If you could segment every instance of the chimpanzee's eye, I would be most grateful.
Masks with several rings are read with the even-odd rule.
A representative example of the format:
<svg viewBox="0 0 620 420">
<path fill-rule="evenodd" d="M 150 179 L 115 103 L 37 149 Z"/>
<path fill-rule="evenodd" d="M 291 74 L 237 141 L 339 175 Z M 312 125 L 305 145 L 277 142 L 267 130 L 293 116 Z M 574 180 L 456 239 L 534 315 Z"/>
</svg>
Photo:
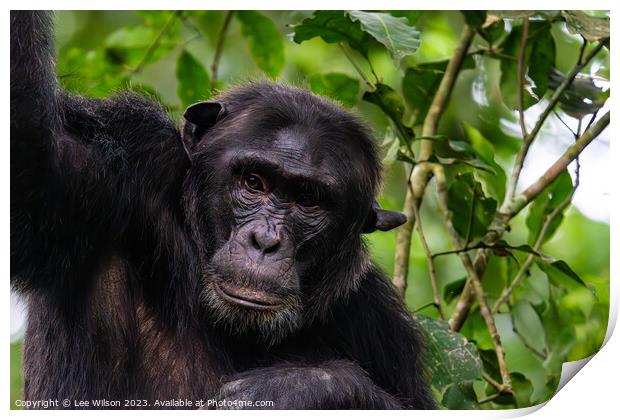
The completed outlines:
<svg viewBox="0 0 620 420">
<path fill-rule="evenodd" d="M 308 207 L 306 208 L 314 207 L 318 206 L 319 202 L 319 201 L 318 197 L 314 194 L 310 192 L 306 192 L 301 194 L 297 197 L 297 204 L 303 207 Z"/>
<path fill-rule="evenodd" d="M 250 173 L 245 176 L 244 179 L 245 186 L 250 190 L 257 192 L 265 192 L 267 188 L 265 183 L 263 179 L 259 175 L 255 173 Z"/>
</svg>

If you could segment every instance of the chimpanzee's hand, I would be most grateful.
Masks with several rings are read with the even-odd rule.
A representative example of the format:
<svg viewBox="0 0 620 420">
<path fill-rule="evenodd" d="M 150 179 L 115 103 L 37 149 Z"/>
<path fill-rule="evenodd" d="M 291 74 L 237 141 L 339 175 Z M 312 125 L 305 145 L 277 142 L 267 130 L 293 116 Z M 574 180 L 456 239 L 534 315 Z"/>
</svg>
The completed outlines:
<svg viewBox="0 0 620 420">
<path fill-rule="evenodd" d="M 234 376 L 231 380 L 223 385 L 217 397 L 220 406 L 205 408 L 224 409 L 398 409 L 403 408 L 397 400 L 373 383 L 365 372 L 357 365 L 349 361 L 337 360 L 313 366 L 287 363 L 243 372 Z"/>
</svg>

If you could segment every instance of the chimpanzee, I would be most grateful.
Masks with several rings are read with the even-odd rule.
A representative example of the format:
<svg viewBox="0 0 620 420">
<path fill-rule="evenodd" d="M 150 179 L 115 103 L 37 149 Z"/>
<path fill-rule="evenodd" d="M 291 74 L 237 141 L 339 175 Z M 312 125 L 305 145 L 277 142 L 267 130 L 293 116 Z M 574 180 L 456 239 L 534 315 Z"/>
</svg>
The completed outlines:
<svg viewBox="0 0 620 420">
<path fill-rule="evenodd" d="M 267 408 L 433 409 L 434 405 L 423 370 L 421 334 L 384 274 L 369 259 L 361 233 L 391 229 L 405 222 L 401 213 L 381 209 L 375 201 L 381 172 L 377 149 L 367 129 L 356 117 L 335 104 L 303 90 L 269 82 L 249 83 L 224 93 L 215 100 L 189 106 L 179 131 L 159 105 L 134 93 L 121 93 L 107 99 L 89 99 L 61 91 L 54 73 L 51 14 L 44 12 L 11 12 L 11 286 L 26 297 L 29 311 L 24 354 L 24 391 L 26 400 L 69 400 L 72 409 L 81 401 L 104 400 L 117 407 L 152 408 L 182 400 L 219 400 L 219 408 L 257 407 L 256 401 L 273 401 Z"/>
</svg>

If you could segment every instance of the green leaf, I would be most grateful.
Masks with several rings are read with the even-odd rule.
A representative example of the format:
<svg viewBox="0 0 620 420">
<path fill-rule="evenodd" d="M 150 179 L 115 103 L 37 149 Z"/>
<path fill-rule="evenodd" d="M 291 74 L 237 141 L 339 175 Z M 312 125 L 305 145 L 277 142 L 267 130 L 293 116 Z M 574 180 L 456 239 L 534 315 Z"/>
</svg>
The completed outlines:
<svg viewBox="0 0 620 420">
<path fill-rule="evenodd" d="M 528 75 L 536 84 L 536 91 L 545 93 L 547 84 L 546 79 L 554 63 L 555 55 L 551 50 L 555 51 L 555 47 L 551 45 L 555 42 L 551 39 L 550 23 L 546 21 L 529 21 L 529 37 L 524 55 L 524 67 L 534 73 Z M 503 53 L 508 57 L 502 57 L 500 65 L 501 73 L 500 84 L 502 97 L 505 104 L 509 109 L 518 109 L 519 105 L 518 60 L 521 44 L 521 40 L 523 33 L 523 25 L 514 26 L 503 44 Z M 528 108 L 538 101 L 525 88 L 523 93 L 524 103 L 524 109 Z M 533 57 L 533 48 L 540 43 L 541 44 L 537 49 L 537 56 Z M 539 63 L 531 62 L 534 58 L 544 60 Z M 524 88 L 528 86 L 528 78 L 524 78 Z"/>
<path fill-rule="evenodd" d="M 405 108 L 404 101 L 396 91 L 387 85 L 380 83 L 376 85 L 376 90 L 372 92 L 364 92 L 363 99 L 378 106 L 387 116 L 391 118 L 399 131 L 406 137 L 405 141 L 411 141 L 415 136 L 413 131 L 410 127 L 404 126 L 403 119 Z"/>
<path fill-rule="evenodd" d="M 405 17 L 410 25 L 412 26 L 416 24 L 422 15 L 423 15 L 424 11 L 418 10 L 391 10 L 387 12 L 393 16 L 398 17 Z"/>
<path fill-rule="evenodd" d="M 586 286 L 585 282 L 574 272 L 566 262 L 541 253 L 535 250 L 530 246 L 526 244 L 523 245 L 513 246 L 503 240 L 499 240 L 493 247 L 499 249 L 508 249 L 520 251 L 532 254 L 536 257 L 536 261 L 539 266 L 548 276 L 553 283 L 557 285 L 562 282 L 575 284 L 576 283 L 582 286 Z"/>
<path fill-rule="evenodd" d="M 148 64 L 155 62 L 168 53 L 177 45 L 178 32 L 174 33 L 170 32 L 160 39 L 155 49 L 149 54 L 146 53 L 151 47 L 159 35 L 160 29 L 145 26 L 122 27 L 109 35 L 104 42 L 106 56 L 109 61 L 119 65 L 134 67 L 141 63 Z"/>
<path fill-rule="evenodd" d="M 460 140 L 446 140 L 444 139 L 435 141 L 434 153 L 434 157 L 441 163 L 445 165 L 459 164 L 463 164 L 485 171 L 495 174 L 495 172 L 492 166 L 479 156 L 475 149 L 468 143 Z"/>
<path fill-rule="evenodd" d="M 118 89 L 124 87 L 127 81 L 123 74 L 123 67 L 112 63 L 108 60 L 103 50 L 99 49 L 97 50 L 87 51 L 77 48 L 71 48 L 59 57 L 58 72 L 66 75 L 59 78 L 63 86 L 70 91 L 97 97 L 107 96 L 110 92 Z"/>
<path fill-rule="evenodd" d="M 337 100 L 347 107 L 351 107 L 357 102 L 359 91 L 359 81 L 342 73 L 324 73 L 322 74 L 316 74 L 309 78 L 309 83 L 310 89 L 315 93 L 329 97 L 333 99 Z"/>
<path fill-rule="evenodd" d="M 253 59 L 261 70 L 263 70 L 269 77 L 274 78 L 278 76 L 283 70 L 285 63 L 284 43 L 281 35 L 273 21 L 260 13 L 255 11 L 238 11 L 236 14 L 237 18 L 241 25 L 241 33 L 248 41 L 250 51 Z"/>
<path fill-rule="evenodd" d="M 386 151 L 382 161 L 385 166 L 389 166 L 396 161 L 400 145 L 399 141 L 392 128 L 389 124 L 385 131 L 384 139 L 381 145 L 382 149 Z"/>
<path fill-rule="evenodd" d="M 475 345 L 468 342 L 464 336 L 451 330 L 447 322 L 416 314 L 415 317 L 424 336 L 427 349 L 425 354 L 426 364 L 430 372 L 433 386 L 441 392 L 449 386 L 455 384 L 459 384 L 481 378 L 482 372 L 482 364 Z"/>
<path fill-rule="evenodd" d="M 403 96 L 415 115 L 415 120 L 414 125 L 421 124 L 426 116 L 431 103 L 447 67 L 448 59 L 443 61 L 424 63 L 407 69 L 402 82 L 402 86 Z M 464 61 L 461 69 L 471 69 L 475 67 L 475 63 L 472 57 L 468 56 Z"/>
<path fill-rule="evenodd" d="M 210 98 L 210 77 L 205 67 L 188 52 L 184 50 L 179 56 L 176 69 L 177 87 L 177 93 L 183 105 L 184 106 Z"/>
<path fill-rule="evenodd" d="M 442 405 L 448 409 L 454 410 L 477 409 L 479 408 L 475 391 L 473 387 L 473 381 L 467 381 L 461 383 L 450 385 L 444 394 L 442 400 Z"/>
<path fill-rule="evenodd" d="M 532 382 L 524 375 L 515 371 L 510 374 L 513 387 L 514 394 L 514 398 L 518 407 L 528 407 L 532 405 L 531 397 L 533 393 L 534 389 Z"/>
<path fill-rule="evenodd" d="M 504 169 L 495 160 L 495 149 L 493 145 L 489 140 L 485 138 L 479 130 L 464 121 L 463 126 L 464 130 L 471 143 L 471 145 L 477 156 L 492 169 L 492 173 L 488 171 L 476 171 L 475 176 L 482 184 L 486 194 L 490 195 L 499 202 L 504 197 L 507 179 Z"/>
<path fill-rule="evenodd" d="M 482 10 L 466 10 L 461 12 L 464 16 L 466 23 L 470 26 L 474 28 L 479 28 L 485 23 L 486 19 L 486 11 Z"/>
<path fill-rule="evenodd" d="M 527 42 L 532 43 L 531 54 L 527 74 L 531 78 L 534 83 L 533 91 L 539 98 L 543 97 L 547 90 L 549 77 L 555 64 L 556 49 L 554 39 L 551 34 L 551 25 L 546 25 L 539 29 L 535 36 Z"/>
<path fill-rule="evenodd" d="M 386 47 L 397 64 L 399 64 L 403 57 L 414 54 L 417 50 L 420 44 L 420 33 L 418 29 L 409 25 L 406 18 L 398 18 L 386 13 L 367 12 L 357 11 L 347 11 L 352 20 L 360 22 L 362 30 L 370 34 L 373 38 Z"/>
<path fill-rule="evenodd" d="M 451 216 L 454 227 L 458 234 L 464 239 L 466 244 L 472 243 L 471 242 L 484 236 L 495 214 L 497 206 L 496 200 L 485 196 L 480 183 L 476 181 L 471 173 L 463 173 L 456 176 L 454 181 L 451 184 L 448 191 L 448 207 L 451 212 Z"/>
<path fill-rule="evenodd" d="M 562 11 L 562 15 L 566 20 L 567 25 L 571 32 L 581 34 L 590 42 L 608 38 L 610 37 L 610 21 L 609 17 L 596 17 L 588 15 L 582 11 L 576 10 L 568 10 Z"/>
<path fill-rule="evenodd" d="M 315 37 L 319 37 L 328 43 L 334 43 L 345 42 L 352 48 L 356 50 L 366 57 L 368 52 L 368 34 L 362 30 L 359 23 L 353 21 L 346 15 L 344 11 L 315 11 L 312 16 L 293 26 L 294 32 L 292 38 L 294 42 L 299 43 L 311 39 Z"/>
<path fill-rule="evenodd" d="M 530 17 L 537 16 L 544 18 L 553 18 L 557 16 L 559 12 L 552 10 L 504 10 L 500 11 L 494 10 L 489 10 L 488 14 L 504 19 L 508 19 L 513 20 L 519 19 L 520 20 L 526 17 Z"/>
<path fill-rule="evenodd" d="M 550 281 L 556 285 L 564 284 L 569 285 L 575 285 L 575 283 L 582 286 L 587 287 L 585 283 L 571 268 L 565 261 L 559 260 L 546 256 L 542 258 L 537 258 L 537 264 L 541 269 L 542 271 L 546 273 Z"/>
<path fill-rule="evenodd" d="M 530 303 L 524 300 L 521 300 L 516 303 L 512 309 L 512 313 L 513 323 L 515 330 L 521 337 L 526 344 L 533 349 L 540 355 L 546 355 L 547 351 L 546 337 L 544 328 L 541 319 Z"/>
<path fill-rule="evenodd" d="M 446 284 L 443 289 L 443 298 L 448 304 L 454 300 L 455 298 L 459 297 L 464 287 L 468 277 L 461 277 L 461 278 Z"/>
<path fill-rule="evenodd" d="M 564 170 L 556 180 L 552 183 L 534 200 L 530 206 L 526 222 L 529 232 L 529 237 L 528 242 L 535 243 L 548 216 L 570 195 L 573 188 L 572 180 L 567 170 Z M 549 226 L 543 239 L 543 243 L 551 239 L 562 221 L 563 217 L 562 211 L 554 217 Z"/>
</svg>

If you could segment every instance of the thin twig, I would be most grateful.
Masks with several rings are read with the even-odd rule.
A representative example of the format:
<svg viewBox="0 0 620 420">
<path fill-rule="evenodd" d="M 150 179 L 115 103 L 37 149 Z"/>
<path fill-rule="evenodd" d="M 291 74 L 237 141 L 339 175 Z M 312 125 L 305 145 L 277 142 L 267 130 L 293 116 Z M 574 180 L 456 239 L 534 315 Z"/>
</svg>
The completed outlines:
<svg viewBox="0 0 620 420">
<path fill-rule="evenodd" d="M 217 86 L 218 71 L 220 59 L 223 51 L 226 35 L 231 21 L 235 11 L 228 11 L 225 18 L 223 25 L 219 33 L 218 38 L 216 43 L 216 47 L 213 60 L 211 67 L 211 89 L 212 93 L 216 90 Z"/>
<path fill-rule="evenodd" d="M 497 390 L 502 390 L 503 388 L 502 384 L 494 380 L 488 373 L 484 372 L 482 372 L 482 377 L 483 379 Z"/>
<path fill-rule="evenodd" d="M 427 261 L 430 279 L 433 295 L 433 301 L 442 321 L 445 317 L 441 304 L 440 294 L 437 282 L 436 274 L 436 270 L 432 253 L 429 247 L 423 231 L 418 205 L 414 205 L 412 208 L 416 219 L 415 225 L 418 232 Z"/>
<path fill-rule="evenodd" d="M 436 306 L 434 301 L 430 301 L 412 310 L 414 311 L 411 312 L 416 313 L 428 307 L 432 306 Z"/>
<path fill-rule="evenodd" d="M 500 397 L 506 394 L 504 393 L 499 392 L 488 396 L 487 396 L 481 399 L 478 403 L 480 405 L 491 402 Z"/>
<path fill-rule="evenodd" d="M 339 45 L 343 52 L 345 56 L 355 69 L 367 86 L 371 91 L 375 91 L 376 87 L 375 83 L 379 83 L 377 78 L 374 83 L 370 80 L 363 70 L 359 66 L 350 54 L 346 47 L 344 43 L 340 42 Z"/>
<path fill-rule="evenodd" d="M 138 65 L 129 72 L 129 76 L 133 76 L 141 72 L 159 46 L 159 45 L 163 39 L 168 33 L 172 28 L 176 20 L 182 15 L 183 11 L 174 11 L 160 32 L 155 39 L 148 48 L 145 54 L 141 60 Z"/>
<path fill-rule="evenodd" d="M 577 132 L 576 134 L 570 127 L 561 117 L 558 112 L 554 110 L 553 112 L 557 119 L 570 131 L 573 136 L 577 136 Z"/>
<path fill-rule="evenodd" d="M 524 84 L 525 74 L 525 57 L 529 28 L 529 18 L 525 17 L 523 20 L 523 30 L 520 48 L 517 63 L 517 73 L 519 108 L 518 106 L 519 120 L 523 139 L 527 138 L 528 135 L 525 120 L 524 107 L 524 94 L 525 88 Z"/>
</svg>

